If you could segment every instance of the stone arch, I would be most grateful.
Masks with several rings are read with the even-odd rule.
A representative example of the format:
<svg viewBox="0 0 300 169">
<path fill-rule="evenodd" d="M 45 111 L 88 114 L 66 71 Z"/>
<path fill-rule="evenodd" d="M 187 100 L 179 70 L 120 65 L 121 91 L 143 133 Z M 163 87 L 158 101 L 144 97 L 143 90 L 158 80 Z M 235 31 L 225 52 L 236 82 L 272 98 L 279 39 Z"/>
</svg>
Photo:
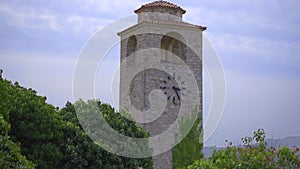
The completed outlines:
<svg viewBox="0 0 300 169">
<path fill-rule="evenodd" d="M 127 57 L 134 53 L 135 51 L 136 53 L 137 47 L 137 39 L 135 35 L 133 35 L 129 37 L 127 43 L 127 52 L 126 57 Z"/>
<path fill-rule="evenodd" d="M 184 37 L 178 33 L 174 32 L 170 32 L 168 33 L 162 37 L 161 42 L 161 50 L 162 48 L 161 55 L 161 59 L 166 61 L 170 61 L 170 57 L 172 57 L 168 55 L 168 51 L 171 52 L 179 57 L 184 61 L 185 61 L 186 57 L 186 46 Z"/>
</svg>

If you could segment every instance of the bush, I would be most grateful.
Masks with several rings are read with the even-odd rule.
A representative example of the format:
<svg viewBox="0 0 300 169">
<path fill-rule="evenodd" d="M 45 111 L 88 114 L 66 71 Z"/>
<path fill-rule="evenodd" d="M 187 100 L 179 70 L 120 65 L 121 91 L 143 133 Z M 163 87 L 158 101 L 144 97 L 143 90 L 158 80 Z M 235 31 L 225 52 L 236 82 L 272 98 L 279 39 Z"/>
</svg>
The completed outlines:
<svg viewBox="0 0 300 169">
<path fill-rule="evenodd" d="M 259 168 L 268 169 L 296 169 L 300 168 L 300 158 L 296 155 L 299 153 L 299 149 L 292 150 L 287 147 L 282 147 L 277 150 L 273 147 L 268 147 L 266 142 L 264 140 L 266 135 L 263 129 L 259 129 L 254 132 L 254 136 L 242 138 L 243 144 L 244 145 L 235 147 L 229 143 L 228 147 L 224 149 L 216 151 L 215 149 L 210 158 L 201 160 L 195 161 L 193 165 L 188 166 L 188 169 L 214 169 L 225 168 L 248 169 L 255 169 Z"/>
</svg>

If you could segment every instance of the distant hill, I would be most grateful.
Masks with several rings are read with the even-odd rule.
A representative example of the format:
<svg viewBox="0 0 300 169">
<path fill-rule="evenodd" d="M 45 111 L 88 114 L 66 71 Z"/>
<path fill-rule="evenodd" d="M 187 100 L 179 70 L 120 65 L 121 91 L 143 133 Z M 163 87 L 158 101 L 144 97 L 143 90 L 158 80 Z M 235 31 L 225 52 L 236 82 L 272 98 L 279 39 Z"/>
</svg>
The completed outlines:
<svg viewBox="0 0 300 169">
<path fill-rule="evenodd" d="M 269 147 L 270 146 L 277 148 L 280 147 L 287 146 L 291 148 L 298 147 L 300 147 L 300 136 L 289 136 L 291 137 L 287 137 L 280 139 L 273 139 L 269 138 L 265 140 L 265 141 Z M 213 152 L 214 149 L 219 150 L 226 148 L 224 147 L 203 147 L 203 153 L 206 158 L 210 157 Z"/>
<path fill-rule="evenodd" d="M 287 146 L 291 148 L 296 147 L 300 147 L 300 136 L 293 136 L 289 137 L 286 137 L 282 139 L 271 139 L 269 138 L 265 140 L 269 146 L 276 147 L 278 147 Z"/>
<path fill-rule="evenodd" d="M 213 152 L 213 150 L 220 150 L 226 147 L 203 147 L 203 153 L 205 158 L 207 158 L 211 156 Z"/>
</svg>

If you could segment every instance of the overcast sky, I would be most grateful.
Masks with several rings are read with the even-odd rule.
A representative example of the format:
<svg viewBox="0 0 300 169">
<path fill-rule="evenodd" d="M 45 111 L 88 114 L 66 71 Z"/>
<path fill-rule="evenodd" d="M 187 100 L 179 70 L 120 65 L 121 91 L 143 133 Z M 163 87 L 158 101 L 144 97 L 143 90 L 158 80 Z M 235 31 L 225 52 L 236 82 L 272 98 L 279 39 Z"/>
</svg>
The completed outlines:
<svg viewBox="0 0 300 169">
<path fill-rule="evenodd" d="M 186 1 L 172 0 L 171 2 L 179 5 L 188 11 L 184 16 L 185 21 L 199 25 L 204 25 L 208 27 L 204 34 L 211 41 L 219 55 L 226 75 L 226 87 L 227 91 L 225 109 L 220 125 L 214 134 L 205 144 L 223 146 L 225 138 L 238 144 L 241 137 L 251 135 L 253 131 L 259 128 L 263 128 L 268 132 L 268 137 L 279 138 L 290 136 L 300 136 L 300 35 L 300 2 L 296 0 L 255 0 L 249 1 L 235 0 L 231 1 L 219 0 L 192 0 Z M 138 0 L 131 1 L 115 0 L 54 0 L 50 1 L 28 0 L 24 1 L 16 0 L 0 0 L 0 68 L 4 70 L 4 78 L 19 82 L 24 86 L 34 88 L 41 95 L 47 96 L 47 101 L 52 104 L 61 107 L 68 101 L 73 101 L 72 94 L 72 80 L 77 57 L 87 41 L 95 32 L 108 24 L 126 16 L 133 15 L 133 10 L 150 1 Z M 99 72 L 96 77 L 96 83 L 98 87 L 95 91 L 102 101 L 117 106 L 111 98 L 110 85 L 102 85 L 106 79 L 111 79 L 119 62 L 118 44 L 109 53 L 105 62 L 107 72 Z M 205 74 L 205 113 L 209 108 L 210 98 L 208 78 Z"/>
</svg>

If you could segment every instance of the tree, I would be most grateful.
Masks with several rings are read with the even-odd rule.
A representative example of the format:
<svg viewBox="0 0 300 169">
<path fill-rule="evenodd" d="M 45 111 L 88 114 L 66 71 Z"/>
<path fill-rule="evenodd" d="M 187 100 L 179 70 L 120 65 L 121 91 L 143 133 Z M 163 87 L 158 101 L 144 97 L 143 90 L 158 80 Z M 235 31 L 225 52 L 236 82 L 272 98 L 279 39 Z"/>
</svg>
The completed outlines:
<svg viewBox="0 0 300 169">
<path fill-rule="evenodd" d="M 22 87 L 16 82 L 13 84 L 9 81 L 0 78 L 0 93 L 1 141 L 1 162 L 5 168 L 33 168 L 35 166 L 42 169 L 55 168 L 100 168 L 107 169 L 136 168 L 139 166 L 146 168 L 152 168 L 152 158 L 140 159 L 134 159 L 122 157 L 112 154 L 104 150 L 91 140 L 82 129 L 75 114 L 74 105 L 68 102 L 64 108 L 59 111 L 53 106 L 46 102 L 46 97 L 38 96 L 36 91 Z M 147 133 L 142 130 L 132 122 L 127 121 L 120 114 L 115 112 L 109 105 L 97 102 L 100 111 L 108 117 L 108 120 L 112 127 L 131 136 L 142 137 L 146 137 Z M 82 100 L 77 102 L 85 104 Z M 19 142 L 20 145 L 14 144 Z"/>
<path fill-rule="evenodd" d="M 152 168 L 152 159 L 150 158 L 138 159 L 122 157 L 110 153 L 104 150 L 97 145 L 91 140 L 88 137 L 83 130 L 76 116 L 75 105 L 82 108 L 83 112 L 81 113 L 89 113 L 90 109 L 90 105 L 98 105 L 97 113 L 101 113 L 105 118 L 105 119 L 110 125 L 113 128 L 119 132 L 127 136 L 134 137 L 147 137 L 150 135 L 145 132 L 138 126 L 132 121 L 125 118 L 119 113 L 115 112 L 113 108 L 110 105 L 101 103 L 100 101 L 94 100 L 90 100 L 87 102 L 82 101 L 84 100 L 80 100 L 72 104 L 68 102 L 65 107 L 60 110 L 64 121 L 68 123 L 70 126 L 74 126 L 79 130 L 73 131 L 69 130 L 65 137 L 74 137 L 71 135 L 76 135 L 75 139 L 71 140 L 67 144 L 70 146 L 68 150 L 70 154 L 75 154 L 82 157 L 81 159 L 85 159 L 85 162 L 90 169 L 94 165 L 96 169 L 99 165 L 103 166 L 100 168 L 126 168 L 130 169 L 133 168 L 142 167 L 145 169 Z M 92 126 L 95 119 L 91 114 L 86 117 L 90 119 L 88 121 Z M 78 161 L 69 160 L 69 166 L 77 166 Z M 88 152 L 82 152 L 81 149 L 89 149 L 85 146 L 90 146 L 93 145 Z M 95 160 L 95 155 L 101 159 L 98 164 Z M 85 140 L 85 144 L 77 144 Z M 97 120 L 94 124 L 98 124 Z M 70 159 L 74 159 L 74 157 L 70 157 Z M 95 130 L 98 127 L 94 126 Z M 100 130 L 98 133 L 102 133 Z"/>
<path fill-rule="evenodd" d="M 36 91 L 22 87 L 16 82 L 13 84 L 9 81 L 0 79 L 0 103 L 1 101 L 0 111 L 4 118 L 11 126 L 9 134 L 13 142 L 20 142 L 21 153 L 26 156 L 26 158 L 33 162 L 37 168 L 58 168 L 60 165 L 64 155 L 61 151 L 60 145 L 63 135 L 62 130 L 64 126 L 59 114 L 52 105 L 46 103 L 46 97 L 38 96 L 36 95 Z"/>
<path fill-rule="evenodd" d="M 34 167 L 33 163 L 32 162 L 27 160 L 26 157 L 21 154 L 19 145 L 11 141 L 9 135 L 8 137 L 8 132 L 10 128 L 10 126 L 3 118 L 2 114 L 0 114 L 0 164 L 1 168 L 10 169 L 16 169 L 20 168 L 27 169 L 33 169 Z"/>
</svg>

